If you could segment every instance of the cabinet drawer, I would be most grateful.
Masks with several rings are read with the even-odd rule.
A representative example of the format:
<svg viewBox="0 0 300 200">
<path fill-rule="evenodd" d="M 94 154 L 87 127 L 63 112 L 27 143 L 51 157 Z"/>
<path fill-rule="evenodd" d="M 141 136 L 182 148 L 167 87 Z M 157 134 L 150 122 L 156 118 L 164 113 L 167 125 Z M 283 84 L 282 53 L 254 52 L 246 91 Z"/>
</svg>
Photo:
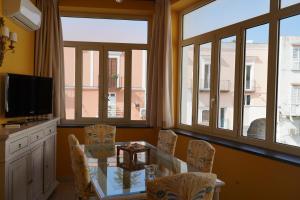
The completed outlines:
<svg viewBox="0 0 300 200">
<path fill-rule="evenodd" d="M 56 131 L 56 126 L 49 126 L 51 127 L 47 127 L 45 131 L 46 131 L 46 135 L 50 135 L 55 133 Z"/>
<path fill-rule="evenodd" d="M 9 152 L 12 153 L 13 153 L 22 149 L 28 146 L 28 137 L 23 137 L 25 138 L 22 138 L 18 140 L 14 141 L 9 144 Z"/>
<path fill-rule="evenodd" d="M 37 141 L 42 139 L 44 137 L 44 133 L 41 129 L 41 131 L 34 133 L 30 136 L 30 143 L 33 143 Z"/>
</svg>

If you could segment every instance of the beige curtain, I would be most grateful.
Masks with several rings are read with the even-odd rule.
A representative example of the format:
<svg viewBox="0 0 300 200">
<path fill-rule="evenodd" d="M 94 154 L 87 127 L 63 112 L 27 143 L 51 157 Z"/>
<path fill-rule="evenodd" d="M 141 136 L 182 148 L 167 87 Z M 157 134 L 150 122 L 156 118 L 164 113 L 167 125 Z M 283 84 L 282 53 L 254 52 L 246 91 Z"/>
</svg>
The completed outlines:
<svg viewBox="0 0 300 200">
<path fill-rule="evenodd" d="M 36 32 L 35 55 L 35 67 L 34 71 L 35 75 L 40 76 L 49 77 L 53 77 L 53 113 L 55 117 L 65 118 L 64 99 L 64 76 L 63 45 L 62 30 L 59 11 L 58 4 L 58 0 L 37 0 L 37 7 L 41 10 L 42 14 L 42 21 L 41 28 Z"/>
<path fill-rule="evenodd" d="M 170 0 L 156 0 L 154 20 L 153 19 L 152 40 L 150 46 L 150 52 L 148 66 L 149 66 L 147 84 L 148 82 L 147 109 L 147 117 L 148 125 L 155 127 L 169 128 L 174 126 L 173 116 L 172 87 L 172 55 L 171 32 L 171 9 Z"/>
</svg>

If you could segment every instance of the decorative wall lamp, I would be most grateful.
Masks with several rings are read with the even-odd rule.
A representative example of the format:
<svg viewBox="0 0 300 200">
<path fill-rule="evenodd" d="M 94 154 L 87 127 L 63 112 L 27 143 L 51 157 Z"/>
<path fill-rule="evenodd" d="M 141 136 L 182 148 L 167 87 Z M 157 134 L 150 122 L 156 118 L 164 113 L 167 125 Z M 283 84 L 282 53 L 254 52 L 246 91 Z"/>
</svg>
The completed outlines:
<svg viewBox="0 0 300 200">
<path fill-rule="evenodd" d="M 15 46 L 14 46 L 17 41 L 17 33 L 11 32 L 10 32 L 8 27 L 6 25 L 5 27 L 5 22 L 3 18 L 4 17 L 0 17 L 0 67 L 2 66 L 4 58 L 5 53 L 9 51 L 13 51 L 11 52 L 14 53 L 14 50 Z M 7 48 L 7 43 L 9 43 L 8 46 Z"/>
</svg>

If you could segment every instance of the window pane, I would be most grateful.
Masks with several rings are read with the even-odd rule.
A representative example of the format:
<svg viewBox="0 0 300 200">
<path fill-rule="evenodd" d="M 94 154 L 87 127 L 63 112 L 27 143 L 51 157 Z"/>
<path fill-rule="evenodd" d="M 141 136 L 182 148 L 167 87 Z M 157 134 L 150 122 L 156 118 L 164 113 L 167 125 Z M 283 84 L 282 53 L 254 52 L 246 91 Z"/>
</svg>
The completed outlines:
<svg viewBox="0 0 300 200">
<path fill-rule="evenodd" d="M 183 16 L 183 39 L 186 39 L 224 27 L 230 25 L 252 18 L 269 12 L 270 6 L 270 0 L 253 0 L 249 1 L 233 0 L 218 0 L 212 2 L 205 6 L 199 8 Z M 215 13 L 223 13 L 220 15 Z M 194 25 L 197 24 L 197 26 Z"/>
<path fill-rule="evenodd" d="M 108 107 L 107 114 L 108 118 L 123 118 L 124 116 L 124 102 L 125 70 L 125 52 L 123 51 L 109 51 L 108 54 L 108 72 L 107 76 L 108 80 L 108 92 L 107 96 L 108 100 Z"/>
<path fill-rule="evenodd" d="M 280 46 L 279 55 L 278 78 L 277 112 L 277 127 L 276 142 L 296 146 L 300 147 L 300 69 L 299 58 L 300 36 L 300 32 L 299 28 L 300 22 L 300 15 L 292 17 L 280 21 Z"/>
<path fill-rule="evenodd" d="M 206 44 L 200 45 L 199 54 L 199 75 L 198 73 L 199 78 L 198 99 L 198 124 L 202 125 L 209 126 L 210 106 L 210 86 L 211 78 L 210 80 L 211 74 L 211 59 L 212 47 L 212 43 L 208 43 Z"/>
<path fill-rule="evenodd" d="M 75 55 L 76 49 L 72 47 L 64 47 L 64 60 L 65 80 L 65 103 L 66 119 L 69 120 L 75 119 Z"/>
<path fill-rule="evenodd" d="M 266 108 L 267 102 L 267 83 L 268 61 L 268 47 L 269 25 L 267 24 L 252 28 L 246 30 L 246 41 L 244 71 L 244 97 L 247 100 L 244 100 L 243 117 L 243 136 L 246 136 L 259 139 L 265 139 Z"/>
<path fill-rule="evenodd" d="M 147 44 L 148 36 L 148 21 L 128 20 L 110 19 L 88 18 L 66 17 L 62 17 L 61 20 L 62 20 L 63 36 L 64 41 L 82 41 L 91 42 L 126 43 L 130 43 Z"/>
<path fill-rule="evenodd" d="M 234 110 L 234 103 L 235 71 L 236 48 L 236 36 L 227 38 L 221 40 L 220 57 L 219 62 L 220 62 L 219 66 L 220 70 L 219 81 L 219 115 L 218 128 L 233 130 Z"/>
<path fill-rule="evenodd" d="M 99 51 L 95 51 L 85 50 L 83 51 L 82 52 L 82 72 L 83 70 L 82 77 L 82 117 L 91 117 L 95 118 L 99 116 L 98 111 L 99 113 Z"/>
<path fill-rule="evenodd" d="M 134 120 L 146 120 L 146 95 L 147 63 L 147 50 L 132 50 L 132 70 L 131 91 L 131 119 Z"/>
<path fill-rule="evenodd" d="M 300 3 L 300 0 L 281 0 L 281 8 L 287 7 L 295 4 Z"/>
<path fill-rule="evenodd" d="M 181 122 L 182 124 L 191 125 L 192 123 L 192 107 L 193 87 L 193 72 L 194 52 L 194 45 L 190 45 L 190 46 L 183 47 L 182 56 L 181 77 Z"/>
</svg>

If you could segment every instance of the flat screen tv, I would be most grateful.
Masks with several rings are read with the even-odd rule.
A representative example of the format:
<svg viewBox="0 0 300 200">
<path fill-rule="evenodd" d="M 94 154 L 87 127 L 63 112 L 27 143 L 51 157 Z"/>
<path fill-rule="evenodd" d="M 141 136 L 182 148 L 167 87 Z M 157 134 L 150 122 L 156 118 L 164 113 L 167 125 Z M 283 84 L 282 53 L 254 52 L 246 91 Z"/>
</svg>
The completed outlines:
<svg viewBox="0 0 300 200">
<path fill-rule="evenodd" d="M 5 77 L 5 117 L 18 117 L 38 115 L 48 114 L 52 113 L 52 78 L 49 78 L 33 76 L 14 74 L 7 74 Z"/>
</svg>

